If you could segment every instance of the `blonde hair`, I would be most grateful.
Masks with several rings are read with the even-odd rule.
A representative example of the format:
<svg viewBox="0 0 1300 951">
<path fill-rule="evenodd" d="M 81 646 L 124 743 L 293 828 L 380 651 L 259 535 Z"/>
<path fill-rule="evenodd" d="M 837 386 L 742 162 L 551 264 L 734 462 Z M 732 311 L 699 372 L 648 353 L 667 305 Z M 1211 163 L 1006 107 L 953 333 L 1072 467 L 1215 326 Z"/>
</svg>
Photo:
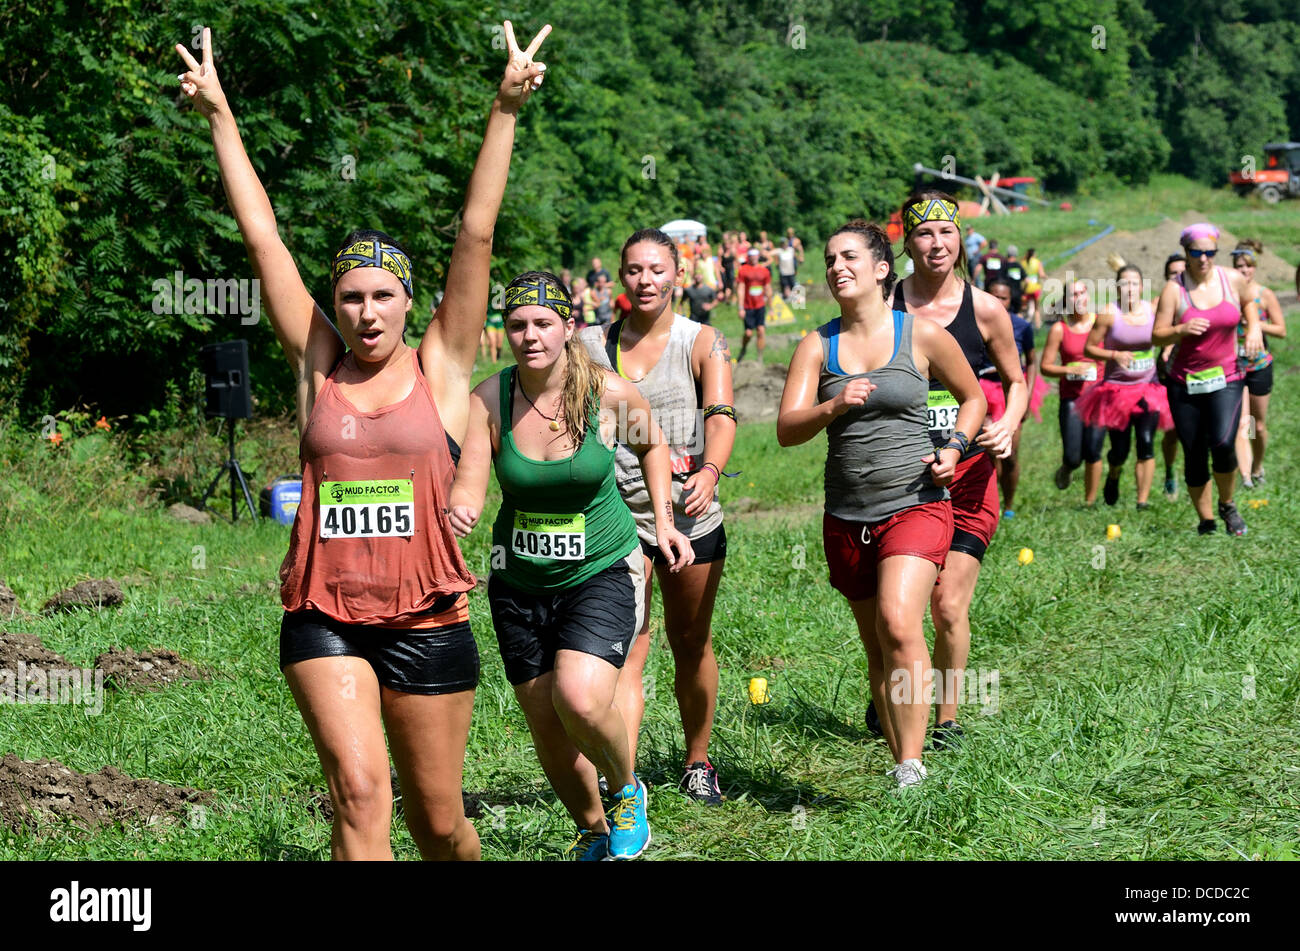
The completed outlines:
<svg viewBox="0 0 1300 951">
<path fill-rule="evenodd" d="M 575 331 L 574 335 L 567 341 L 565 349 L 567 360 L 562 396 L 565 431 L 576 450 L 581 447 L 589 421 L 598 416 L 606 382 L 604 371 L 593 361 Z"/>
</svg>

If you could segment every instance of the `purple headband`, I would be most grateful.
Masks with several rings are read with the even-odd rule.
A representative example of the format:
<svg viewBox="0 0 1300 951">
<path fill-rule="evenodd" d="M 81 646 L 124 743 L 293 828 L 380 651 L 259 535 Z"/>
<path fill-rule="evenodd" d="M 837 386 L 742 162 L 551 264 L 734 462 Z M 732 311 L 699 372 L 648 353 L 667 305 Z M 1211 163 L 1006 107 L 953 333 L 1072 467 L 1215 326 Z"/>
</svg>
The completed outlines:
<svg viewBox="0 0 1300 951">
<path fill-rule="evenodd" d="M 1197 223 L 1187 227 L 1181 232 L 1179 241 L 1181 246 L 1186 247 L 1196 240 L 1207 238 L 1215 241 L 1219 239 L 1220 233 L 1218 228 L 1209 223 Z"/>
</svg>

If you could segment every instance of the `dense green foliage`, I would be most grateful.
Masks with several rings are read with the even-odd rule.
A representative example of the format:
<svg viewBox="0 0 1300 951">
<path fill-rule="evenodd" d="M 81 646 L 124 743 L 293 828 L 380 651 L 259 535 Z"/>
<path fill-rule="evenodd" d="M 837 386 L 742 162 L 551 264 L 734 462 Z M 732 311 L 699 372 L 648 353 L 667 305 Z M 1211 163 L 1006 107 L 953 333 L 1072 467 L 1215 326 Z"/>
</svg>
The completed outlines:
<svg viewBox="0 0 1300 951">
<path fill-rule="evenodd" d="M 910 186 L 912 162 L 941 165 L 947 155 L 959 173 L 1035 173 L 1050 192 L 1069 193 L 1106 181 L 1139 184 L 1168 166 L 1212 183 L 1300 123 L 1300 36 L 1293 1 L 945 0 L 923 6 L 901 2 L 670 0 L 652 18 L 633 0 L 553 0 L 542 12 L 469 0 L 363 0 L 343 7 L 278 0 L 218 4 L 183 0 L 20 0 L 0 10 L 0 248 L 15 264 L 0 270 L 0 395 L 28 422 L 84 399 L 112 413 L 144 413 L 189 390 L 199 344 L 248 335 L 263 409 L 284 408 L 288 379 L 268 326 L 243 327 L 238 315 L 154 313 L 155 281 L 251 277 L 219 183 L 207 131 L 176 90 L 176 42 L 195 45 L 201 23 L 214 29 L 217 63 L 249 149 L 309 289 L 326 302 L 328 256 L 350 227 L 381 227 L 403 240 L 416 262 L 415 330 L 422 326 L 449 252 L 464 189 L 502 59 L 498 19 L 512 14 L 529 36 L 545 15 L 557 29 L 542 51 L 553 70 L 542 94 L 527 107 L 495 248 L 501 271 L 569 264 L 615 247 L 632 228 L 688 214 L 716 225 L 823 232 L 849 214 L 887 215 Z"/>
</svg>

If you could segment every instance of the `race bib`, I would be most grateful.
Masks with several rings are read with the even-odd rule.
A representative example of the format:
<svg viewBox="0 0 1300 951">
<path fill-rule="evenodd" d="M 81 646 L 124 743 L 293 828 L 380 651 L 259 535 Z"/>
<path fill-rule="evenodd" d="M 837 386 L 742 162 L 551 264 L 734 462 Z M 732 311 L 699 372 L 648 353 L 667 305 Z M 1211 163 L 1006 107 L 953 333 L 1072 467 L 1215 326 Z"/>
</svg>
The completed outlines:
<svg viewBox="0 0 1300 951">
<path fill-rule="evenodd" d="M 413 535 L 414 501 L 412 480 L 375 480 L 344 482 L 323 482 L 319 487 L 320 538 L 404 537 Z"/>
<path fill-rule="evenodd" d="M 1189 395 L 1198 395 L 1210 393 L 1223 389 L 1226 385 L 1226 377 L 1222 366 L 1216 366 L 1200 371 L 1186 374 L 1186 387 Z"/>
<path fill-rule="evenodd" d="M 1070 381 L 1087 382 L 1094 382 L 1097 378 L 1097 369 L 1095 363 L 1083 363 L 1072 363 L 1067 365 L 1067 374 L 1066 379 Z"/>
<path fill-rule="evenodd" d="M 515 555 L 537 561 L 581 561 L 585 556 L 585 517 L 584 513 L 568 514 L 558 514 L 550 513 L 538 514 L 516 511 L 512 532 L 512 550 Z"/>
<path fill-rule="evenodd" d="M 1148 371 L 1154 369 L 1155 363 L 1155 351 L 1153 347 L 1152 349 L 1133 351 L 1131 361 L 1128 369 L 1137 372 Z"/>
<path fill-rule="evenodd" d="M 927 396 L 927 417 L 928 429 L 933 433 L 940 435 L 951 433 L 955 429 L 959 405 L 950 392 L 946 390 L 930 390 Z"/>
<path fill-rule="evenodd" d="M 760 297 L 764 296 L 764 288 L 760 285 L 750 285 L 748 288 L 748 292 L 751 297 Z"/>
</svg>

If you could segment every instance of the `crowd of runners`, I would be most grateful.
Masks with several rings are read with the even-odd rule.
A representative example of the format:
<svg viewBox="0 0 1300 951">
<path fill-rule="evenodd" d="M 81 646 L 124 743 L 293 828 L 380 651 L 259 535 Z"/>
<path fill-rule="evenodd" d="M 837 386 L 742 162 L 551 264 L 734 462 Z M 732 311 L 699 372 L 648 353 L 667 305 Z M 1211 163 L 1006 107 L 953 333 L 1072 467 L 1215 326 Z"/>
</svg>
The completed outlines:
<svg viewBox="0 0 1300 951">
<path fill-rule="evenodd" d="M 703 235 L 680 243 L 654 227 L 631 231 L 612 276 L 596 258 L 586 277 L 531 270 L 511 280 L 495 313 L 488 298 L 492 236 L 511 164 L 518 113 L 546 75 L 536 55 L 550 27 L 521 49 L 507 21 L 508 63 L 491 107 L 439 303 L 418 348 L 403 339 L 417 271 L 397 239 L 375 229 L 351 232 L 332 260 L 333 321 L 313 301 L 285 244 L 213 67 L 206 29 L 201 62 L 180 45 L 182 90 L 209 124 L 218 167 L 280 344 L 296 377 L 304 494 L 282 569 L 281 668 L 313 739 L 335 808 L 331 853 L 337 858 L 391 858 L 390 752 L 413 837 L 425 858 L 478 858 L 480 841 L 461 804 L 462 774 L 479 665 L 466 594 L 477 585 L 456 541 L 476 531 L 492 470 L 503 494 L 492 528 L 488 603 L 507 678 L 527 722 L 541 768 L 578 830 L 568 854 L 580 860 L 636 859 L 651 841 L 647 787 L 636 771 L 653 591 L 657 580 L 685 751 L 680 791 L 706 806 L 725 801 L 708 751 L 720 685 L 711 624 L 729 545 L 718 492 L 736 437 L 731 348 L 708 316 L 719 304 L 735 305 L 762 355 L 764 313 L 774 294 L 792 295 L 806 248 L 791 229 L 779 243 L 729 232 L 715 255 Z M 977 288 L 956 200 L 933 189 L 910 195 L 900 208 L 907 268 L 898 268 L 887 231 L 863 220 L 844 223 L 824 245 L 825 280 L 840 315 L 801 340 L 790 363 L 776 426 L 783 447 L 827 433 L 823 535 L 831 585 L 848 600 L 867 657 L 871 694 L 865 725 L 888 743 L 900 789 L 926 782 L 925 750 L 949 750 L 964 741 L 953 690 L 897 689 L 897 671 L 943 672 L 935 684 L 961 678 L 971 646 L 970 608 L 984 556 L 1001 518 L 1013 517 L 1022 419 L 1038 412 L 1050 377 L 1060 382 L 1061 490 L 1083 465 L 1086 504 L 1117 502 L 1129 453 L 1136 455 L 1136 506 L 1150 505 L 1158 432 L 1165 432 L 1166 492 L 1173 492 L 1172 452 L 1183 447 L 1184 483 L 1204 533 L 1216 530 L 1210 479 L 1228 532 L 1247 530 L 1232 501 L 1239 470 L 1249 485 L 1263 481 L 1272 368 L 1265 337 L 1286 334 L 1276 296 L 1252 281 L 1260 245 L 1243 242 L 1228 268 L 1216 265 L 1218 230 L 1205 223 L 1187 228 L 1155 302 L 1144 300 L 1139 266 L 1119 262 L 1116 299 L 1099 306 L 1083 281 L 1070 288 L 1038 358 L 1032 332 L 1046 308 L 1037 254 L 981 255 Z M 481 347 L 509 349 L 515 364 L 474 384 L 472 367 Z M 927 604 L 936 634 L 932 653 L 922 630 Z"/>
</svg>

